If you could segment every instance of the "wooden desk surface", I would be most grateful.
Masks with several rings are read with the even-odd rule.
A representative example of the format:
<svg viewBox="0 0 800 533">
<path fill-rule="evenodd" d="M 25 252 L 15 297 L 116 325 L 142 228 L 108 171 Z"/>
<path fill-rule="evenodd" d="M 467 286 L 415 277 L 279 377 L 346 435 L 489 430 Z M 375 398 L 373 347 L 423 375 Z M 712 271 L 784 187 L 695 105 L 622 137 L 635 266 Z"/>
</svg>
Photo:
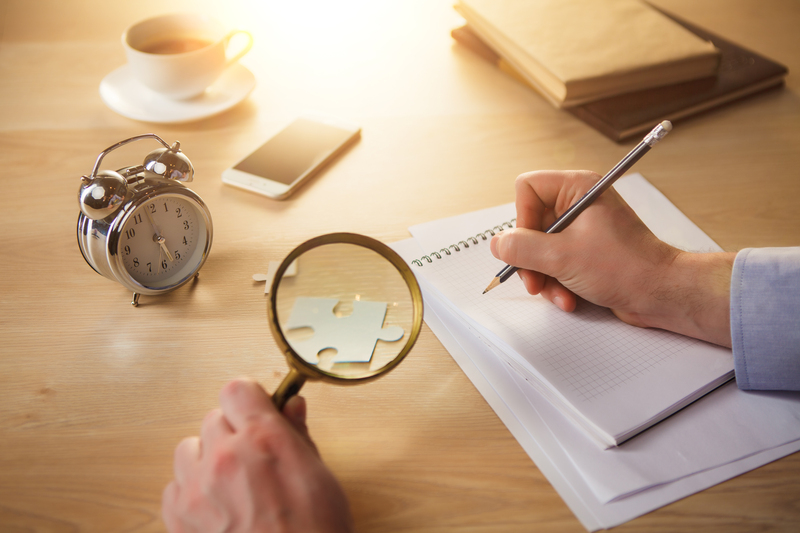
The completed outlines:
<svg viewBox="0 0 800 533">
<path fill-rule="evenodd" d="M 0 531 L 162 531 L 159 494 L 171 477 L 173 449 L 182 437 L 197 433 L 204 413 L 216 406 L 218 390 L 231 378 L 248 374 L 273 390 L 287 370 L 267 330 L 263 286 L 250 279 L 306 238 L 337 230 L 360 232 L 388 242 L 408 237 L 408 225 L 512 201 L 514 176 L 537 168 L 587 168 L 604 172 L 632 147 L 615 144 L 451 42 L 448 31 L 460 23 L 448 0 L 317 2 L 124 2 L 0 0 L 0 276 Z M 312 435 L 349 496 L 359 531 L 583 531 L 582 527 L 426 326 L 414 351 L 394 373 L 370 385 L 346 388 L 310 383 L 305 387 Z M 800 44 L 800 4 L 791 0 L 658 0 L 658 5 L 789 66 L 786 87 L 685 122 L 636 168 L 724 248 L 800 245 Z M 126 289 L 94 273 L 79 254 L 75 238 L 78 180 L 104 148 L 124 138 L 150 131 L 181 143 L 197 170 L 192 188 L 207 201 L 215 222 L 213 249 L 197 283 L 132 309 Z M 97 92 L 102 77 L 125 62 L 118 35 L 133 20 L 193 5 L 254 34 L 257 43 L 243 62 L 258 78 L 257 88 L 245 103 L 215 118 L 185 125 L 155 125 L 127 120 L 104 106 Z M 800 456 L 795 454 L 623 525 L 619 531 L 797 531 L 800 527 Z M 364 137 L 353 149 L 289 201 L 277 202 L 221 185 L 221 172 L 307 108 L 360 121 Z M 147 147 L 135 144 L 105 161 L 113 168 L 139 162 Z"/>
</svg>

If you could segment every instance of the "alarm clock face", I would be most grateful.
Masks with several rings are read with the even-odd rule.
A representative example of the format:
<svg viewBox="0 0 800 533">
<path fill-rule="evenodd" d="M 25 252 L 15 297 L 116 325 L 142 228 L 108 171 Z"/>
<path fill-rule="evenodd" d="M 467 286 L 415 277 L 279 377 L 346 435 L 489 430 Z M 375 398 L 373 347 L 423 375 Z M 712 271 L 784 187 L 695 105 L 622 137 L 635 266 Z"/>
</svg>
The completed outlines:
<svg viewBox="0 0 800 533">
<path fill-rule="evenodd" d="M 208 249 L 210 220 L 206 217 L 206 212 L 192 197 L 176 194 L 161 194 L 144 200 L 123 217 L 117 247 L 117 259 L 133 281 L 147 289 L 161 290 L 177 286 L 193 275 L 203 263 Z"/>
</svg>

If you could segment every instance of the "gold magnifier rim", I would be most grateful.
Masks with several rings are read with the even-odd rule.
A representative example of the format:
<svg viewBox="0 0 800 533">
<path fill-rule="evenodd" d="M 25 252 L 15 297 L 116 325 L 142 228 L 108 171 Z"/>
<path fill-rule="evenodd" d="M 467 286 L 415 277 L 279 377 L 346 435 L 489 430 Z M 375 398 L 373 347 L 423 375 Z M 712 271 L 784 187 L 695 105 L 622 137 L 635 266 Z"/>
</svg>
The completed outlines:
<svg viewBox="0 0 800 533">
<path fill-rule="evenodd" d="M 423 302 L 421 290 L 417 280 L 410 268 L 405 262 L 393 249 L 376 239 L 363 235 L 351 233 L 332 233 L 319 236 L 304 242 L 295 248 L 282 262 L 276 272 L 271 286 L 267 309 L 268 321 L 275 341 L 287 360 L 288 364 L 307 379 L 333 381 L 340 384 L 354 384 L 372 380 L 391 371 L 402 361 L 414 345 L 420 333 L 423 320 Z M 277 297 L 278 287 L 287 268 L 303 253 L 320 246 L 339 243 L 352 244 L 372 250 L 387 259 L 400 273 L 408 286 L 412 300 L 413 316 L 412 329 L 406 343 L 397 356 L 384 366 L 357 377 L 345 377 L 329 372 L 307 362 L 295 352 L 287 342 L 277 319 Z"/>
</svg>

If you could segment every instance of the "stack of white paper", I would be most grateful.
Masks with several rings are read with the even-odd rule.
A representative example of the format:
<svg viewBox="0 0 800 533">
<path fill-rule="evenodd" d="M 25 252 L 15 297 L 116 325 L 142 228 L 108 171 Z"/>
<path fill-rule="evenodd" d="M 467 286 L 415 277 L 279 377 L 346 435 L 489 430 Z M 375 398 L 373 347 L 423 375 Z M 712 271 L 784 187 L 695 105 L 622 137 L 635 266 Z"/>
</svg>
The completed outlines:
<svg viewBox="0 0 800 533">
<path fill-rule="evenodd" d="M 532 362 L 540 366 L 543 359 L 527 352 L 511 332 L 498 328 L 498 323 L 537 332 L 532 338 L 538 341 L 550 326 L 569 320 L 590 321 L 592 327 L 583 330 L 573 325 L 560 333 L 562 343 L 574 352 L 581 349 L 567 337 L 612 331 L 611 338 L 583 349 L 613 351 L 614 334 L 629 342 L 631 329 L 597 307 L 578 315 L 566 315 L 547 302 L 537 302 L 545 308 L 533 310 L 546 317 L 545 325 L 525 323 L 524 316 L 508 316 L 494 323 L 478 310 L 482 289 L 502 265 L 496 262 L 475 267 L 478 289 L 477 303 L 470 309 L 470 297 L 460 300 L 456 289 L 473 282 L 464 271 L 442 280 L 433 264 L 444 264 L 451 256 L 414 263 L 431 250 L 440 250 L 454 243 L 470 244 L 469 253 L 488 255 L 488 239 L 463 240 L 465 235 L 474 235 L 514 217 L 513 205 L 410 228 L 415 238 L 393 246 L 412 266 L 423 289 L 426 305 L 426 322 L 587 528 L 611 527 L 800 448 L 800 395 L 788 393 L 744 393 L 730 383 L 619 447 L 604 450 L 596 444 L 597 437 L 580 418 L 595 417 L 596 425 L 612 436 L 618 416 L 598 417 L 588 404 L 616 401 L 613 391 L 595 395 L 583 402 L 571 392 L 559 395 L 547 390 L 554 382 L 565 387 L 550 367 L 535 375 Z M 719 248 L 639 174 L 621 179 L 615 187 L 658 237 L 683 248 L 705 251 Z M 646 374 L 669 372 L 665 380 L 673 385 L 680 379 L 694 379 L 675 366 L 678 361 L 687 364 L 680 351 L 699 344 L 661 331 L 641 337 L 648 348 L 661 342 L 678 345 L 671 355 L 649 363 L 650 372 L 641 372 L 621 384 L 631 394 L 642 394 L 638 386 L 629 386 L 645 375 L 644 383 L 652 383 Z M 484 300 L 500 290 L 505 305 L 519 297 L 534 301 L 517 282 L 511 280 L 484 296 Z M 706 366 L 723 375 L 730 371 L 715 361 L 723 356 L 730 365 L 730 353 L 698 343 L 711 349 Z M 637 416 L 661 416 L 658 405 L 649 400 L 647 409 L 632 411 Z M 675 395 L 658 392 L 656 396 L 673 407 L 680 404 Z M 601 380 L 594 380 L 588 390 L 602 389 Z M 557 344 L 559 335 L 549 335 L 548 343 Z M 565 397 L 573 408 L 565 408 Z M 687 396 L 684 389 L 677 396 Z"/>
</svg>

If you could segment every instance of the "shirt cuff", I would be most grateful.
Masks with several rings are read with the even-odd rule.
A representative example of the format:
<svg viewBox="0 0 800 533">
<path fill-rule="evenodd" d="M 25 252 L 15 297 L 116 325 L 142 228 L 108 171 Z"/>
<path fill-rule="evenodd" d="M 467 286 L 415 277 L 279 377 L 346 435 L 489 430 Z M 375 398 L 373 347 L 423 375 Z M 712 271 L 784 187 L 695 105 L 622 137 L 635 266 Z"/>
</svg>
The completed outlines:
<svg viewBox="0 0 800 533">
<path fill-rule="evenodd" d="M 776 248 L 744 249 L 737 254 L 732 271 L 730 312 L 731 318 L 731 336 L 736 378 L 739 388 L 753 390 L 800 390 L 800 247 L 788 248 Z"/>
</svg>

